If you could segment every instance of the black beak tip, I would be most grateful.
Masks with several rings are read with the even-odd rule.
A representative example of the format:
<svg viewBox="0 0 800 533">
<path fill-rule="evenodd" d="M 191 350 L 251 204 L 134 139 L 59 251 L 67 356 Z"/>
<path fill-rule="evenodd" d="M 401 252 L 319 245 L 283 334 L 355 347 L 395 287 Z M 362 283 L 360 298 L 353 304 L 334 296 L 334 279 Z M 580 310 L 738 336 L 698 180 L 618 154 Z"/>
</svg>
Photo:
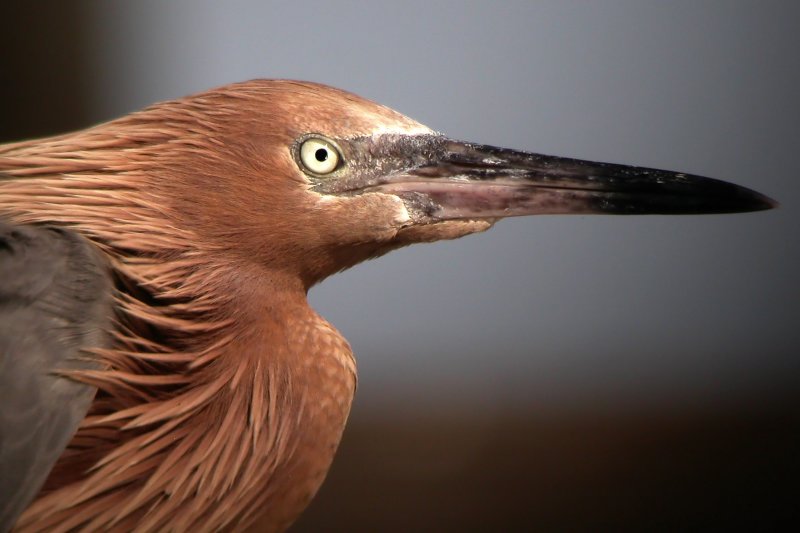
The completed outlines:
<svg viewBox="0 0 800 533">
<path fill-rule="evenodd" d="M 767 196 L 750 189 L 743 187 L 737 187 L 737 195 L 732 201 L 732 212 L 750 212 L 767 210 L 779 207 L 779 202 Z"/>
<path fill-rule="evenodd" d="M 755 210 L 764 210 L 775 209 L 780 207 L 780 203 L 773 199 L 759 193 L 756 193 L 758 197 L 757 200 L 757 206 Z"/>
<path fill-rule="evenodd" d="M 771 198 L 749 188 L 718 180 L 696 176 L 690 176 L 688 182 L 684 176 L 678 181 L 664 183 L 665 187 L 652 189 L 647 193 L 640 195 L 634 194 L 619 202 L 610 202 L 610 210 L 623 214 L 716 214 L 754 212 L 777 208 L 780 204 Z M 620 211 L 614 211 L 615 207 Z"/>
</svg>

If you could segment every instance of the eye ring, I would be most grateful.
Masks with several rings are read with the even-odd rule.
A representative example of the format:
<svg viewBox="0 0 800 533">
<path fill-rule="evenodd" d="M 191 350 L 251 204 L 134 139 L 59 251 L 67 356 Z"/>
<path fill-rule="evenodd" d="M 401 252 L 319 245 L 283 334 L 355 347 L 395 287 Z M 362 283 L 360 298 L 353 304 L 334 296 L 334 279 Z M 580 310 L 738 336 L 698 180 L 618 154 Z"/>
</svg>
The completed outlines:
<svg viewBox="0 0 800 533">
<path fill-rule="evenodd" d="M 299 158 L 300 162 L 305 169 L 310 172 L 317 175 L 324 175 L 329 174 L 336 170 L 339 166 L 342 158 L 338 149 L 331 141 L 319 136 L 312 136 L 302 140 L 299 149 Z"/>
</svg>

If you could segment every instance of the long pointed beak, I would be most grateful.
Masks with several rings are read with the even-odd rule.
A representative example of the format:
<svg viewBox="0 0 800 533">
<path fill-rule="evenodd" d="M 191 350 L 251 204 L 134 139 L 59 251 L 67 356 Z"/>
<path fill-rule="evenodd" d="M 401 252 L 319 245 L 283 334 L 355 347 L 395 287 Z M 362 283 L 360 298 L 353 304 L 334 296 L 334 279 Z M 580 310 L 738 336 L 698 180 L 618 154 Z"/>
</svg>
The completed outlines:
<svg viewBox="0 0 800 533">
<path fill-rule="evenodd" d="M 491 218 L 540 214 L 687 214 L 747 212 L 775 208 L 777 202 L 755 191 L 723 181 L 684 173 L 542 155 L 439 138 L 434 149 L 426 150 L 425 157 L 417 158 L 415 166 L 389 176 L 367 189 L 394 194 L 402 198 L 419 216 L 432 220 Z"/>
</svg>

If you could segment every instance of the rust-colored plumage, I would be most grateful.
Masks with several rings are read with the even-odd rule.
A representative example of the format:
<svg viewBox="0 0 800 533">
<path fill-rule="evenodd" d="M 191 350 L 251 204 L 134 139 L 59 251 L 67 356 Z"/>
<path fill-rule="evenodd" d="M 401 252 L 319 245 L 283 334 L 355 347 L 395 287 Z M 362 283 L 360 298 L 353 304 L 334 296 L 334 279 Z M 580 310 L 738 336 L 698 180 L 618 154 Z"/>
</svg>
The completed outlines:
<svg viewBox="0 0 800 533">
<path fill-rule="evenodd" d="M 114 274 L 116 311 L 112 347 L 93 350 L 103 369 L 71 372 L 71 377 L 99 388 L 89 413 L 51 473 L 41 493 L 15 525 L 18 531 L 121 530 L 162 531 L 241 530 L 257 522 L 262 530 L 284 530 L 301 511 L 321 485 L 343 431 L 356 383 L 354 359 L 347 342 L 306 304 L 306 293 L 313 284 L 344 268 L 408 243 L 457 237 L 489 228 L 495 219 L 506 215 L 563 212 L 717 212 L 767 208 L 771 202 L 751 191 L 706 180 L 682 196 L 692 200 L 676 207 L 674 190 L 668 203 L 649 197 L 644 207 L 628 199 L 653 192 L 632 178 L 624 199 L 616 182 L 611 202 L 597 199 L 605 193 L 589 170 L 602 168 L 601 177 L 623 168 L 553 159 L 569 171 L 566 179 L 587 178 L 586 191 L 573 183 L 560 189 L 544 157 L 452 142 L 398 113 L 336 89 L 298 82 L 258 80 L 166 103 L 78 133 L 0 146 L 0 216 L 19 224 L 56 224 L 71 228 L 89 238 L 108 257 Z M 328 178 L 304 167 L 296 148 L 311 134 L 329 139 L 344 161 Z M 660 186 L 671 187 L 667 172 L 658 175 Z M 678 189 L 688 176 L 681 174 L 673 181 Z M 454 185 L 440 186 L 441 175 Z"/>
<path fill-rule="evenodd" d="M 281 163 L 261 145 L 291 133 L 263 127 L 276 115 L 291 114 L 280 106 L 319 105 L 306 85 L 282 84 L 247 84 L 151 109 L 77 134 L 0 148 L 0 169 L 13 179 L 0 181 L 0 209 L 16 223 L 53 222 L 80 230 L 111 256 L 119 284 L 116 346 L 98 354 L 109 369 L 75 376 L 101 389 L 92 410 L 48 481 L 43 495 L 17 523 L 21 531 L 49 528 L 66 531 L 78 525 L 94 531 L 108 527 L 179 530 L 216 529 L 235 523 L 246 526 L 260 511 L 275 515 L 274 526 L 285 526 L 318 489 L 339 440 L 355 385 L 355 370 L 348 344 L 306 305 L 304 294 L 316 275 L 290 271 L 288 242 L 256 242 L 245 236 L 265 218 L 279 222 L 275 214 L 286 209 L 277 193 L 257 198 L 259 190 L 276 191 L 285 177 L 274 173 Z M 309 480 L 290 489 L 299 475 Z M 275 266 L 257 257 L 274 258 Z"/>
</svg>

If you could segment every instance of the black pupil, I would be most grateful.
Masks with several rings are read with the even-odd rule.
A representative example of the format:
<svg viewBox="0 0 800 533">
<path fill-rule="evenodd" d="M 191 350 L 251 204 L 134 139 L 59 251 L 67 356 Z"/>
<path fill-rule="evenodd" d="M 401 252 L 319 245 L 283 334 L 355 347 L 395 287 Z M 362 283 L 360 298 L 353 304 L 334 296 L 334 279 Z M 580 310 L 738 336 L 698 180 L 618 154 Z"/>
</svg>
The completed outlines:
<svg viewBox="0 0 800 533">
<path fill-rule="evenodd" d="M 322 162 L 326 161 L 328 158 L 328 150 L 324 148 L 318 148 L 315 152 L 315 157 L 317 161 Z"/>
</svg>

